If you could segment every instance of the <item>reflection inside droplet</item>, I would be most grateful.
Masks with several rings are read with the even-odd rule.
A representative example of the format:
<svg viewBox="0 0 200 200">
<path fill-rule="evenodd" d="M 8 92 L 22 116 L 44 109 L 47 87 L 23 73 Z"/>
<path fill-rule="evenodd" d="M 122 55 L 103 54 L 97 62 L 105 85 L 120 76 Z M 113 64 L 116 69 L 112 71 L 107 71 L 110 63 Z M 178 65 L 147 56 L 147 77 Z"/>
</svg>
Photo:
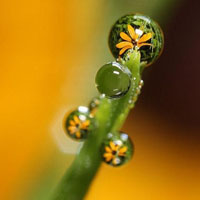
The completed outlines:
<svg viewBox="0 0 200 200">
<path fill-rule="evenodd" d="M 120 166 L 124 164 L 130 160 L 133 154 L 133 145 L 130 139 L 126 133 L 123 133 L 115 132 L 113 133 L 108 133 L 107 141 L 106 139 L 104 142 L 102 148 L 102 158 L 104 162 L 112 166 Z"/>
</svg>

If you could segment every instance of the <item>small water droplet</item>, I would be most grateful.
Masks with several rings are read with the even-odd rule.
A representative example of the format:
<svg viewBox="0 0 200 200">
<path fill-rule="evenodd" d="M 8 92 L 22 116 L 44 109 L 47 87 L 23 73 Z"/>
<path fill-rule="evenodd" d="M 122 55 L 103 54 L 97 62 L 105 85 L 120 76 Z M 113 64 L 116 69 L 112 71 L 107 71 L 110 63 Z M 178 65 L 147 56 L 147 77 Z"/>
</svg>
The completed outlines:
<svg viewBox="0 0 200 200">
<path fill-rule="evenodd" d="M 121 133 L 115 132 L 117 133 L 109 133 L 109 137 L 104 141 L 102 149 L 102 156 L 103 160 L 105 163 L 115 167 L 118 166 L 120 166 L 128 162 L 132 157 L 134 148 L 133 149 L 133 145 L 130 139 L 126 133 Z"/>
<path fill-rule="evenodd" d="M 89 132 L 89 128 L 91 124 L 91 120 L 89 116 L 89 110 L 88 108 L 83 106 L 79 106 L 77 110 L 75 110 L 69 114 L 66 120 L 64 125 L 67 133 L 69 136 L 69 137 L 74 139 L 78 141 L 80 141 L 86 138 Z"/>
<path fill-rule="evenodd" d="M 102 97 L 95 97 L 95 99 L 94 97 L 90 103 L 89 103 L 90 117 L 93 117 L 91 118 L 95 117 L 97 110 L 101 101 Z"/>
<path fill-rule="evenodd" d="M 113 63 L 109 63 L 100 68 L 98 72 L 97 73 L 96 78 L 95 80 L 98 91 L 102 94 L 104 94 L 109 98 L 118 98 L 124 96 L 128 91 L 130 87 L 131 81 L 131 73 L 128 68 L 123 66 L 120 64 L 116 62 L 111 62 Z"/>
<path fill-rule="evenodd" d="M 137 96 L 136 94 L 133 98 L 133 102 L 136 102 L 137 98 Z"/>
<path fill-rule="evenodd" d="M 133 102 L 131 98 L 128 102 L 130 104 L 134 103 Z"/>
<path fill-rule="evenodd" d="M 144 81 L 142 80 L 141 79 L 139 85 L 143 86 L 144 85 Z"/>
</svg>

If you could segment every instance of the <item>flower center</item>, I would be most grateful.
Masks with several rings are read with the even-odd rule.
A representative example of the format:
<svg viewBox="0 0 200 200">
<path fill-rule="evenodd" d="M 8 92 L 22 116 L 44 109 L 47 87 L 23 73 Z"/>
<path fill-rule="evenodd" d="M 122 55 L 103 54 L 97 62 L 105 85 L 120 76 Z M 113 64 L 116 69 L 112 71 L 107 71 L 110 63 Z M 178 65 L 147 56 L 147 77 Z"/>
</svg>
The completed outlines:
<svg viewBox="0 0 200 200">
<path fill-rule="evenodd" d="M 133 40 L 132 41 L 133 45 L 136 46 L 137 45 L 137 41 Z"/>
<path fill-rule="evenodd" d="M 80 124 L 76 124 L 76 131 L 79 131 L 80 129 Z"/>
<path fill-rule="evenodd" d="M 112 154 L 115 155 L 116 155 L 117 151 L 112 151 Z"/>
</svg>

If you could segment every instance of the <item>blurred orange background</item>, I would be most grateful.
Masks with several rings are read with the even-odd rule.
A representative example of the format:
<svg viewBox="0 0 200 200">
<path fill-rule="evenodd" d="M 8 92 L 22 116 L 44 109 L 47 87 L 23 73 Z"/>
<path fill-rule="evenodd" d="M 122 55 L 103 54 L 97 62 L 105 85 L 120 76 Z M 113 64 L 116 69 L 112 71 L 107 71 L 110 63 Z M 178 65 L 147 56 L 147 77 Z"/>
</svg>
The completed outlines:
<svg viewBox="0 0 200 200">
<path fill-rule="evenodd" d="M 191 2 L 187 1 L 157 0 L 150 2 L 146 0 L 111 0 L 107 1 L 101 0 L 70 1 L 58 0 L 37 0 L 33 1 L 17 0 L 0 0 L 0 84 L 1 89 L 0 108 L 0 131 L 1 135 L 0 144 L 1 159 L 0 170 L 1 183 L 0 192 L 0 200 L 45 200 L 72 161 L 79 145 L 67 138 L 62 128 L 62 120 L 66 113 L 80 105 L 87 105 L 91 98 L 97 95 L 94 83 L 95 74 L 101 65 L 113 60 L 107 45 L 107 37 L 111 26 L 117 18 L 127 13 L 134 12 L 140 12 L 151 16 L 160 23 L 164 30 L 166 46 L 164 53 L 158 62 L 145 71 L 144 78 L 145 86 L 134 111 L 130 114 L 122 130 L 130 135 L 135 145 L 135 154 L 131 162 L 125 166 L 116 169 L 103 164 L 94 181 L 85 199 L 90 200 L 114 199 L 159 200 L 195 200 L 200 199 L 200 161 L 199 157 L 200 153 L 199 137 L 200 123 L 199 89 L 198 44 L 199 22 L 198 1 Z"/>
</svg>

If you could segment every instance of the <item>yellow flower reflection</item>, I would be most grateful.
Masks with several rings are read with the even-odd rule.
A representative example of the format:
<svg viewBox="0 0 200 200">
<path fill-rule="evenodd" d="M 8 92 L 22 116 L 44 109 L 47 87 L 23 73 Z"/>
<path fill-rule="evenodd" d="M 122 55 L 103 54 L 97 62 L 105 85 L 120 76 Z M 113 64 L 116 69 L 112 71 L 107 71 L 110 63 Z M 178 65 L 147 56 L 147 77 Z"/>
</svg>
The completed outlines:
<svg viewBox="0 0 200 200">
<path fill-rule="evenodd" d="M 121 42 L 116 45 L 117 48 L 121 49 L 119 53 L 119 55 L 122 55 L 125 51 L 129 49 L 134 49 L 132 48 L 137 47 L 139 48 L 143 46 L 152 46 L 152 44 L 145 42 L 152 38 L 152 33 L 147 33 L 140 37 L 140 34 L 138 33 L 136 33 L 135 29 L 130 25 L 128 25 L 128 31 L 129 35 L 123 32 L 120 33 L 120 36 L 124 41 Z"/>
<path fill-rule="evenodd" d="M 80 138 L 81 136 L 81 130 L 87 130 L 90 124 L 90 120 L 81 121 L 78 116 L 74 115 L 73 120 L 70 120 L 69 122 L 70 126 L 68 128 L 69 132 L 71 135 L 75 135 L 77 137 L 75 138 Z"/>
<path fill-rule="evenodd" d="M 115 165 L 119 164 L 119 157 L 124 157 L 128 149 L 126 146 L 121 147 L 120 145 L 116 144 L 112 141 L 110 141 L 109 146 L 106 146 L 105 148 L 105 152 L 103 156 L 104 157 L 106 162 L 108 162 L 112 161 L 112 164 Z"/>
</svg>

